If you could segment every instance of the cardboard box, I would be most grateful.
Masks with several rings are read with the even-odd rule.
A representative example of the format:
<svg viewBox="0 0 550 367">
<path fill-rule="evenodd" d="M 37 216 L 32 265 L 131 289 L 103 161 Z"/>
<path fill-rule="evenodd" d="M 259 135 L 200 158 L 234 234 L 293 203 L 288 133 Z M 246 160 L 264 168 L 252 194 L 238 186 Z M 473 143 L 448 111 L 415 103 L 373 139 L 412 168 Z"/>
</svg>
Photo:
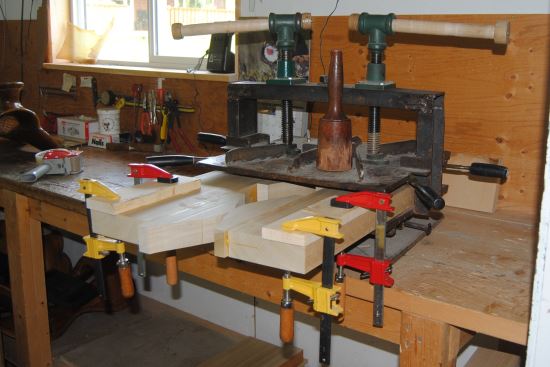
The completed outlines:
<svg viewBox="0 0 550 367">
<path fill-rule="evenodd" d="M 57 117 L 57 129 L 58 135 L 74 140 L 82 142 L 87 142 L 92 134 L 99 131 L 99 124 L 97 118 L 82 116 L 69 116 L 65 117 Z"/>
<path fill-rule="evenodd" d="M 118 143 L 120 142 L 119 135 L 112 135 L 95 133 L 91 134 L 87 145 L 99 148 L 106 149 L 106 144 L 109 143 Z"/>
</svg>

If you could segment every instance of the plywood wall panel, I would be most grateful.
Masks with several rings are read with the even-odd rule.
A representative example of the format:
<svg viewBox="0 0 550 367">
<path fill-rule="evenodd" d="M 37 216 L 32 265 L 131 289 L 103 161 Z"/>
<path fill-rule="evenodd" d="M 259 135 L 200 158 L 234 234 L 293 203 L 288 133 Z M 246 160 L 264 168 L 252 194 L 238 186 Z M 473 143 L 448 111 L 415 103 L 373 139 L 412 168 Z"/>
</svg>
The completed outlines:
<svg viewBox="0 0 550 367">
<path fill-rule="evenodd" d="M 472 154 L 501 159 L 510 169 L 510 179 L 503 185 L 500 196 L 499 207 L 510 207 L 536 213 L 540 197 L 544 144 L 548 119 L 548 90 L 550 61 L 550 15 L 440 15 L 436 16 L 411 16 L 405 18 L 480 23 L 493 23 L 498 20 L 507 19 L 511 21 L 511 41 L 507 48 L 492 45 L 490 41 L 484 41 L 412 35 L 396 35 L 388 37 L 389 45 L 386 53 L 387 79 L 396 80 L 398 87 L 444 91 L 446 117 L 445 148 L 455 152 Z M 323 39 L 323 56 L 327 68 L 330 49 L 341 48 L 344 52 L 344 75 L 346 84 L 365 78 L 367 59 L 366 37 L 349 33 L 347 29 L 347 17 L 332 17 L 327 25 Z M 383 112 L 383 141 L 404 140 L 414 134 L 414 123 L 389 121 L 402 117 L 398 114 Z M 316 81 L 323 70 L 319 57 L 319 35 L 326 18 L 314 17 L 313 36 L 311 58 L 311 79 Z M 366 138 L 366 117 L 352 118 L 354 133 Z M 322 107 L 318 106 L 312 120 L 312 133 L 316 133 L 317 122 L 322 112 Z"/>
</svg>

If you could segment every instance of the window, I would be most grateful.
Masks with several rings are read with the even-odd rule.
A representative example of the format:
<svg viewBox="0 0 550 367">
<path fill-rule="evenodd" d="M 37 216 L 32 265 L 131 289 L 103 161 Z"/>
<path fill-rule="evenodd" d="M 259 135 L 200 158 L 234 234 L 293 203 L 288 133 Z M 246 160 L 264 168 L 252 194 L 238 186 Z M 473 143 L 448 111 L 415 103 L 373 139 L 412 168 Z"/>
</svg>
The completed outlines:
<svg viewBox="0 0 550 367">
<path fill-rule="evenodd" d="M 97 63 L 141 66 L 166 67 L 182 69 L 194 67 L 209 47 L 210 35 L 187 37 L 182 40 L 173 40 L 171 33 L 171 24 L 176 22 L 187 24 L 235 20 L 235 0 L 72 0 L 72 22 L 80 28 L 91 30 L 106 37 L 100 42 L 101 47 L 97 59 Z"/>
</svg>

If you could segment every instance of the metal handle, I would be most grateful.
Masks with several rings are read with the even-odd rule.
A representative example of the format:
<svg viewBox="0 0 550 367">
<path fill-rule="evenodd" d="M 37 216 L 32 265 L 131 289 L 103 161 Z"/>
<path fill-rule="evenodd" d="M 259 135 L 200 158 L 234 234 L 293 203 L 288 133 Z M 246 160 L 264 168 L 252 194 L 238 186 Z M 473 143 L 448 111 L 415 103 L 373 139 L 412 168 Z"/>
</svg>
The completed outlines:
<svg viewBox="0 0 550 367">
<path fill-rule="evenodd" d="M 51 169 L 50 165 L 46 163 L 44 163 L 32 169 L 21 174 L 20 179 L 21 182 L 31 183 L 35 182 L 44 175 L 48 173 Z"/>
</svg>

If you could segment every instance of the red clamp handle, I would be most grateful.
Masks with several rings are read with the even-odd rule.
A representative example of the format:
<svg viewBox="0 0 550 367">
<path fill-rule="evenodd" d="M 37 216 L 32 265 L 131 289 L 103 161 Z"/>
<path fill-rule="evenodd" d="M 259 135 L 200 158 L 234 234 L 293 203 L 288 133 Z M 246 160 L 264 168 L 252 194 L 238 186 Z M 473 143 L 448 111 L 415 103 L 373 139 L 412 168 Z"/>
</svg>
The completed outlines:
<svg viewBox="0 0 550 367">
<path fill-rule="evenodd" d="M 390 275 L 388 271 L 391 265 L 391 261 L 387 260 L 377 260 L 372 257 L 368 257 L 350 254 L 339 254 L 336 259 L 336 264 L 340 267 L 348 267 L 370 274 L 369 281 L 371 285 L 382 285 L 386 287 L 390 287 L 394 285 L 394 280 Z"/>
<path fill-rule="evenodd" d="M 152 164 L 142 163 L 130 163 L 128 165 L 130 169 L 130 173 L 126 176 L 134 178 L 145 178 L 156 179 L 160 182 L 177 182 L 177 177 L 165 170 Z"/>
<path fill-rule="evenodd" d="M 362 208 L 376 210 L 381 210 L 389 212 L 393 212 L 395 208 L 391 206 L 391 202 L 392 198 L 391 194 L 387 193 L 374 192 L 366 191 L 361 192 L 357 192 L 339 196 L 334 199 L 333 204 L 335 206 L 339 206 L 346 205 L 362 207 Z"/>
</svg>

